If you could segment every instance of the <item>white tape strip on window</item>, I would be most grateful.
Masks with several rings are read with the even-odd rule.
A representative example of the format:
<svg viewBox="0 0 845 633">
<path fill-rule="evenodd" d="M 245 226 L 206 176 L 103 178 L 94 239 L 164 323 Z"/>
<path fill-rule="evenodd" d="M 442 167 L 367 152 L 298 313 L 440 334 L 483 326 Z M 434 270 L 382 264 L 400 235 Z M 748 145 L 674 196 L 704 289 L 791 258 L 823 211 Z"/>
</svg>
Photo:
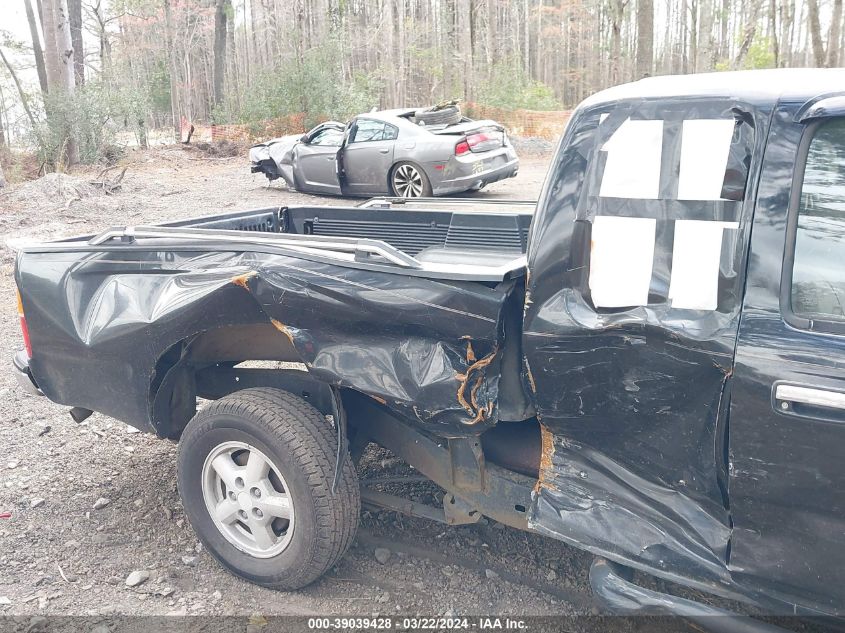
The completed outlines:
<svg viewBox="0 0 845 633">
<path fill-rule="evenodd" d="M 698 220 L 677 220 L 675 224 L 671 277 L 669 291 L 669 298 L 673 308 L 700 310 L 716 310 L 718 301 L 718 282 L 724 229 L 736 230 L 739 226 L 737 222 L 704 221 Z"/>
<path fill-rule="evenodd" d="M 597 216 L 592 223 L 592 230 L 589 285 L 594 306 L 609 308 L 647 305 L 653 264 L 656 229 L 656 219 L 603 216 Z"/>
<path fill-rule="evenodd" d="M 606 197 L 640 199 L 657 199 L 659 191 L 663 135 L 663 120 L 635 120 L 627 119 L 604 144 L 601 150 L 608 153 L 607 159 L 602 178 L 599 197 Z"/>
<path fill-rule="evenodd" d="M 719 200 L 721 196 L 735 121 L 731 119 L 702 119 L 700 120 L 685 120 L 683 124 L 678 194 L 678 200 Z"/>
</svg>

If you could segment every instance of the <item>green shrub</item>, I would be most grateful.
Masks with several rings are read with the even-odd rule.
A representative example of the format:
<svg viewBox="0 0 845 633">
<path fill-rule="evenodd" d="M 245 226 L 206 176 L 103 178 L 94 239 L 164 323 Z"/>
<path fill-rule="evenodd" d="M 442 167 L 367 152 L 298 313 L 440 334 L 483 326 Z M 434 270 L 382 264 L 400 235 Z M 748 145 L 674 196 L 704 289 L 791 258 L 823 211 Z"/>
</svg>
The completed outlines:
<svg viewBox="0 0 845 633">
<path fill-rule="evenodd" d="M 84 163 L 113 162 L 122 155 L 123 149 L 114 141 L 118 132 L 125 131 L 134 134 L 136 141 L 140 141 L 145 132 L 145 118 L 149 108 L 149 101 L 145 92 L 133 90 L 129 88 L 117 89 L 97 82 L 90 82 L 78 88 L 70 95 L 60 92 L 51 93 L 47 98 L 40 119 L 32 133 L 32 138 L 40 161 L 53 168 L 63 164 L 68 141 L 72 137 L 76 140 L 79 150 L 80 161 Z"/>
<path fill-rule="evenodd" d="M 230 98 L 212 112 L 215 123 L 251 123 L 304 112 L 306 125 L 310 127 L 327 119 L 343 119 L 377 105 L 380 83 L 375 75 L 357 74 L 350 82 L 344 80 L 338 47 L 331 42 L 307 51 L 299 61 L 292 60 L 271 70 L 266 70 L 259 73 L 237 103 Z"/>
<path fill-rule="evenodd" d="M 501 60 L 493 65 L 489 79 L 482 82 L 477 91 L 476 101 L 481 104 L 508 109 L 551 110 L 562 109 L 562 105 L 556 98 L 551 87 L 539 81 L 530 78 L 525 72 L 518 59 L 512 57 Z"/>
</svg>

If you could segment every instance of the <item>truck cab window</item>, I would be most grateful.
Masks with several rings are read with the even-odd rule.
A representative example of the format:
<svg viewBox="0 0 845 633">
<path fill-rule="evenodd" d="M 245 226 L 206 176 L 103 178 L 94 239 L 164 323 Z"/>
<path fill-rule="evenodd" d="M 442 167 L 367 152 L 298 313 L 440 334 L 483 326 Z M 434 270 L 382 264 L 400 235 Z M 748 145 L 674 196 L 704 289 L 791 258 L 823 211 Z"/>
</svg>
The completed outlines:
<svg viewBox="0 0 845 633">
<path fill-rule="evenodd" d="M 836 119 L 822 124 L 817 128 L 808 149 L 798 211 L 791 293 L 791 305 L 795 315 L 806 319 L 845 323 L 845 119 Z"/>
</svg>

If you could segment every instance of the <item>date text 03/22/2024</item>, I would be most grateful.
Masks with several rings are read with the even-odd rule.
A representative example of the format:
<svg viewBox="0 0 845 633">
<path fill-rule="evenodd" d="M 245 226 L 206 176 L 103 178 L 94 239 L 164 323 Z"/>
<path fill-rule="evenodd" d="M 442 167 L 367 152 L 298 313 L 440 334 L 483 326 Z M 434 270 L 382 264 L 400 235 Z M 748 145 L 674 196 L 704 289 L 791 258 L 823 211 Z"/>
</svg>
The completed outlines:
<svg viewBox="0 0 845 633">
<path fill-rule="evenodd" d="M 308 618 L 308 629 L 318 631 L 341 630 L 397 630 L 414 631 L 437 630 L 526 630 L 526 624 L 524 620 L 518 619 L 494 617 L 477 617 L 473 618 L 461 617 L 405 617 L 401 618 L 379 617 L 364 617 L 336 618 Z"/>
</svg>

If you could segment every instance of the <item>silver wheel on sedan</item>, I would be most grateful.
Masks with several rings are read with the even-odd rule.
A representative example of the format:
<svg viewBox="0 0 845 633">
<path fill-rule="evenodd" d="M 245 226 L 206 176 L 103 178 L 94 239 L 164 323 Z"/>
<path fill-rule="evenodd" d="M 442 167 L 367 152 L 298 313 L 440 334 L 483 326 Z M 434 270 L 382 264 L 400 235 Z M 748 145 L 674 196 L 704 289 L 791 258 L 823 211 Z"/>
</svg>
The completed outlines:
<svg viewBox="0 0 845 633">
<path fill-rule="evenodd" d="M 397 196 L 409 198 L 418 197 L 422 196 L 426 187 L 425 176 L 413 165 L 408 163 L 404 163 L 397 166 L 393 171 L 392 182 L 394 192 Z"/>
<path fill-rule="evenodd" d="M 269 558 L 282 552 L 290 543 L 294 528 L 294 507 L 288 486 L 278 469 L 263 452 L 243 442 L 231 441 L 218 445 L 207 455 L 202 470 L 202 491 L 207 510 L 214 524 L 227 541 L 243 552 L 258 558 Z"/>
</svg>

